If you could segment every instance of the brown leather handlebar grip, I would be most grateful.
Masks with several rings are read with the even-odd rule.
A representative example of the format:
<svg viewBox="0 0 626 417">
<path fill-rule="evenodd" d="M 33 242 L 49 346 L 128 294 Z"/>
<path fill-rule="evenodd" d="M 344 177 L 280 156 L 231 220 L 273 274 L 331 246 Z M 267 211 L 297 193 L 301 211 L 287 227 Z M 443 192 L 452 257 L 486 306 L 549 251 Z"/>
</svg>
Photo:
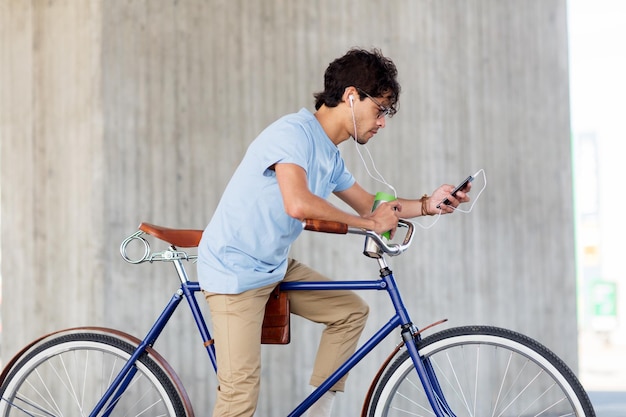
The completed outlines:
<svg viewBox="0 0 626 417">
<path fill-rule="evenodd" d="M 310 231 L 330 233 L 339 234 L 347 234 L 348 230 L 348 224 L 333 221 L 317 220 L 308 219 L 303 222 L 304 224 L 304 229 Z"/>
</svg>

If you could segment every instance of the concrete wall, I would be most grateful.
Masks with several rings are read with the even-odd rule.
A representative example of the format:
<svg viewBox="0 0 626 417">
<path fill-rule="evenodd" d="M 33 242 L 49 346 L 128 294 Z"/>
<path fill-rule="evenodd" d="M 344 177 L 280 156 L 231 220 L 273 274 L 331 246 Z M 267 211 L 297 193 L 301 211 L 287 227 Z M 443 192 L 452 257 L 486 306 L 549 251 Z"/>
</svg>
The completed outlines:
<svg viewBox="0 0 626 417">
<path fill-rule="evenodd" d="M 419 327 L 444 317 L 453 325 L 481 323 L 510 327 L 540 340 L 577 368 L 574 251 L 569 125 L 566 9 L 565 0 L 350 1 L 142 1 L 4 0 L 0 5 L 0 72 L 2 340 L 2 362 L 35 336 L 63 327 L 91 324 L 116 327 L 141 336 L 177 286 L 167 265 L 126 265 L 119 256 L 118 245 L 142 221 L 184 228 L 203 228 L 248 144 L 265 125 L 285 113 L 313 107 L 312 93 L 322 89 L 322 76 L 327 63 L 353 46 L 379 47 L 397 63 L 402 84 L 401 111 L 369 146 L 380 172 L 405 196 L 419 197 L 443 182 L 453 183 L 484 167 L 489 183 L 473 212 L 441 218 L 432 229 L 420 230 L 412 250 L 391 263 Z M 320 327 L 295 319 L 291 346 L 264 348 L 263 391 L 258 415 L 284 415 L 305 395 Z M 178 370 L 189 391 L 199 416 L 209 414 L 215 383 L 188 312 L 180 310 L 156 347 Z M 377 264 L 361 256 L 362 239 L 305 233 L 293 248 L 293 255 L 332 276 L 339 278 L 377 277 Z M 348 390 L 337 402 L 337 415 L 355 415 L 376 367 L 399 340 L 395 337 L 352 372 Z M 352 143 L 341 148 L 350 169 L 372 191 L 385 189 L 369 178 Z M 373 310 L 366 334 L 389 319 L 389 303 L 377 294 L 364 294 Z M 435 219 L 417 219 L 424 226 Z"/>
</svg>

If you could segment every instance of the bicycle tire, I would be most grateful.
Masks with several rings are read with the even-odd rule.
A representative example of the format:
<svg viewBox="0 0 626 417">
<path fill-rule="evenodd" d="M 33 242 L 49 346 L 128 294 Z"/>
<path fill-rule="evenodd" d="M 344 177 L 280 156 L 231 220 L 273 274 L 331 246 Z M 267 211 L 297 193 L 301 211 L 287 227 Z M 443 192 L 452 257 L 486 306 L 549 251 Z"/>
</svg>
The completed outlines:
<svg viewBox="0 0 626 417">
<path fill-rule="evenodd" d="M 109 329 L 91 328 L 78 328 L 55 333 L 36 342 L 12 361 L 11 368 L 3 373 L 5 377 L 0 388 L 0 416 L 10 417 L 23 416 L 88 416 L 138 345 L 139 340 L 120 332 Z M 118 400 L 108 416 L 135 416 L 144 415 L 181 417 L 194 415 L 187 395 L 175 373 L 158 353 L 150 348 L 136 361 L 137 372 L 125 392 Z"/>
<path fill-rule="evenodd" d="M 509 330 L 485 326 L 468 326 L 444 330 L 420 340 L 417 345 L 420 356 L 429 359 L 435 372 L 445 399 L 456 417 L 475 416 L 563 416 L 594 417 L 595 413 L 587 394 L 574 374 L 565 363 L 547 348 L 531 338 Z M 389 417 L 413 415 L 434 415 L 408 352 L 404 350 L 389 367 L 377 385 L 366 415 L 370 417 Z"/>
</svg>

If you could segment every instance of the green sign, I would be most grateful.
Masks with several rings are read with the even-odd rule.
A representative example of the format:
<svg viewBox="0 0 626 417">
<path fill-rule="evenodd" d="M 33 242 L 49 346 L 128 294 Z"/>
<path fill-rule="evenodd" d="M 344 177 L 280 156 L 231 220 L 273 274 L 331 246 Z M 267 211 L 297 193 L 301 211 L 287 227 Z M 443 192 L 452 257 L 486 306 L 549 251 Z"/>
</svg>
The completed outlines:
<svg viewBox="0 0 626 417">
<path fill-rule="evenodd" d="M 615 282 L 603 281 L 596 281 L 592 283 L 591 294 L 592 312 L 594 316 L 605 317 L 616 317 L 617 313 L 617 286 Z"/>
</svg>

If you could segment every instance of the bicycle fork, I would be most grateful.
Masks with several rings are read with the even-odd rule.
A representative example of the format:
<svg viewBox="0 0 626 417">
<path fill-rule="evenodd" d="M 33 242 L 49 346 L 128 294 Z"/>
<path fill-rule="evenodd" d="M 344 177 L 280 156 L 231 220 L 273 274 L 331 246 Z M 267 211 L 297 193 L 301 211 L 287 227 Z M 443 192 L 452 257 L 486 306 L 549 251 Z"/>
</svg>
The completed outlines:
<svg viewBox="0 0 626 417">
<path fill-rule="evenodd" d="M 438 417 L 454 417 L 455 415 L 448 405 L 446 401 L 431 363 L 430 359 L 420 357 L 415 343 L 420 339 L 419 335 L 415 338 L 410 331 L 403 331 L 402 336 L 408 351 L 411 357 L 418 375 L 421 381 L 430 404 Z"/>
<path fill-rule="evenodd" d="M 411 321 L 401 298 L 392 272 L 383 260 L 378 260 L 381 265 L 380 276 L 386 285 L 386 289 L 390 296 L 398 317 L 404 323 L 401 327 L 401 335 L 405 345 L 412 360 L 416 371 L 424 388 L 425 393 L 431 406 L 437 417 L 455 417 L 444 396 L 433 367 L 429 359 L 421 357 L 417 349 L 417 342 L 422 338 Z"/>
</svg>

